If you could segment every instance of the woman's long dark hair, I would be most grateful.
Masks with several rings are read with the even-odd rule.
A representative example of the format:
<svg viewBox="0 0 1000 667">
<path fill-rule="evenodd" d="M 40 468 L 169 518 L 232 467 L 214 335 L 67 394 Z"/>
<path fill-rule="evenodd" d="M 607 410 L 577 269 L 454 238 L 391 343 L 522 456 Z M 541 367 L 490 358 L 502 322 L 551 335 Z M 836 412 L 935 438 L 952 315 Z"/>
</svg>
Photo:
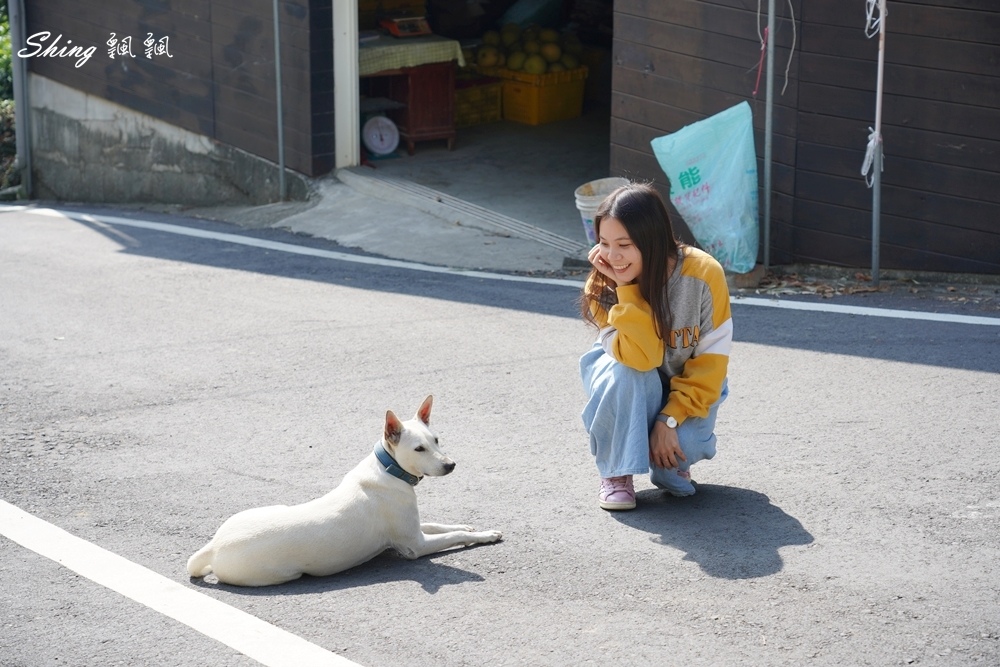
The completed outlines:
<svg viewBox="0 0 1000 667">
<path fill-rule="evenodd" d="M 642 270 L 638 280 L 640 294 L 651 305 L 657 336 L 665 338 L 670 329 L 670 307 L 666 288 L 670 269 L 669 258 L 677 258 L 679 250 L 683 245 L 675 236 L 666 206 L 659 192 L 650 185 L 634 183 L 619 187 L 607 196 L 599 206 L 594 219 L 595 233 L 599 239 L 601 221 L 608 218 L 617 219 L 624 227 L 642 257 Z M 589 288 L 581 296 L 581 313 L 586 322 L 598 326 L 590 309 L 595 302 L 606 310 L 617 302 L 616 293 L 605 276 L 594 267 L 588 279 Z"/>
</svg>

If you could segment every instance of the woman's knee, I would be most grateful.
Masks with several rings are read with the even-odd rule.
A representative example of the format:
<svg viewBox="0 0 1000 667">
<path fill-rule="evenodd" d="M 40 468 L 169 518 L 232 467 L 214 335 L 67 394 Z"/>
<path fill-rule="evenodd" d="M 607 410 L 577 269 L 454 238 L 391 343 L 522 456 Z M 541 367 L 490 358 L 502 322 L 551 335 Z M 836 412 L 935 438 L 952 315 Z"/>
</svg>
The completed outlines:
<svg viewBox="0 0 1000 667">
<path fill-rule="evenodd" d="M 581 375 L 584 380 L 591 388 L 602 387 L 628 393 L 655 391 L 662 391 L 662 387 L 657 370 L 645 371 L 638 371 L 618 361 L 606 353 L 598 355 L 593 355 L 581 361 Z"/>
<path fill-rule="evenodd" d="M 710 459 L 715 456 L 717 439 L 714 432 L 715 424 L 714 414 L 710 414 L 708 418 L 691 417 L 678 427 L 677 433 L 679 444 L 690 464 L 699 460 Z"/>
<path fill-rule="evenodd" d="M 615 383 L 644 390 L 645 391 L 650 390 L 662 391 L 662 387 L 657 370 L 643 371 L 637 370 L 617 361 L 613 361 L 608 367 L 608 371 L 614 380 Z"/>
<path fill-rule="evenodd" d="M 702 460 L 711 459 L 716 455 L 717 447 L 717 439 L 714 432 L 706 434 L 704 433 L 699 433 L 680 439 L 679 444 L 687 459 L 689 465 Z"/>
</svg>

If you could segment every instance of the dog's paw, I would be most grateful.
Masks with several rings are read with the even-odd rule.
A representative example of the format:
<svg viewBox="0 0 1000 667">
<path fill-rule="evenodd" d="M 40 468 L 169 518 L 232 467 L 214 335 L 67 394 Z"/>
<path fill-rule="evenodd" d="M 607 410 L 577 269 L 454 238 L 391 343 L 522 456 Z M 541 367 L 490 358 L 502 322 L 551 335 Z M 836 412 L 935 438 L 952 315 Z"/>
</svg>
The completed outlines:
<svg viewBox="0 0 1000 667">
<path fill-rule="evenodd" d="M 478 534 L 482 537 L 484 542 L 489 542 L 487 543 L 496 542 L 502 540 L 502 533 L 499 531 L 484 531 Z"/>
</svg>

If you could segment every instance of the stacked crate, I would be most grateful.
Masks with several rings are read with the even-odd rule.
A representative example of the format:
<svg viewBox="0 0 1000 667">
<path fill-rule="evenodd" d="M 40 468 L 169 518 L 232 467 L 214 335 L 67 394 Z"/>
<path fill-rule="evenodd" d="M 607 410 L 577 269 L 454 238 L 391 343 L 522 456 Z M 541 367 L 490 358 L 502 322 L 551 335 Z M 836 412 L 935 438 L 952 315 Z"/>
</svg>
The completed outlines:
<svg viewBox="0 0 1000 667">
<path fill-rule="evenodd" d="M 465 127 L 484 124 L 498 121 L 502 119 L 502 103 L 503 81 L 499 78 L 475 75 L 468 76 L 460 74 L 456 79 L 455 86 L 455 127 Z"/>
<path fill-rule="evenodd" d="M 588 74 L 588 67 L 583 66 L 570 70 L 540 74 L 532 74 L 500 68 L 481 68 L 481 73 L 503 79 L 503 119 L 533 125 L 537 125 L 579 117 L 582 113 L 585 82 Z"/>
</svg>

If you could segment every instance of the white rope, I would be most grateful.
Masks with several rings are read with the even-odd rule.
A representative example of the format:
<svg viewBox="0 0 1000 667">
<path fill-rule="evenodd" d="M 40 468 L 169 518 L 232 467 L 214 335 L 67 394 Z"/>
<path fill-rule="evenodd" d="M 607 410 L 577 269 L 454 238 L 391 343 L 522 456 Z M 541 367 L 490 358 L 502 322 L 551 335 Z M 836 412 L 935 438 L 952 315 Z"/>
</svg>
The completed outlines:
<svg viewBox="0 0 1000 667">
<path fill-rule="evenodd" d="M 874 128 L 869 127 L 869 137 L 866 152 L 861 171 L 869 188 L 873 187 L 874 175 L 869 178 L 868 173 L 874 160 L 877 150 L 880 160 L 880 171 L 884 171 L 884 154 L 882 150 L 881 120 L 882 110 L 882 98 L 884 55 L 885 21 L 887 11 L 884 0 L 866 0 L 866 37 L 870 39 L 877 34 L 879 35 L 879 53 L 876 98 L 876 115 Z"/>
<path fill-rule="evenodd" d="M 791 16 L 792 36 L 792 42 L 785 70 L 785 79 L 781 94 L 784 95 L 788 85 L 790 68 L 796 44 L 797 36 L 797 31 L 795 21 L 794 6 L 793 8 L 792 0 L 788 0 L 788 4 Z M 761 32 L 761 6 L 762 0 L 758 0 L 757 13 L 757 27 L 758 37 L 763 49 L 764 42 L 764 38 Z M 774 35 L 770 35 L 769 38 L 774 40 Z"/>
<path fill-rule="evenodd" d="M 869 137 L 866 152 L 861 170 L 861 174 L 866 177 L 866 182 L 869 188 L 873 187 L 873 181 L 874 175 L 869 178 L 868 173 L 874 160 L 876 150 L 881 150 L 881 136 L 873 128 L 869 127 Z M 884 171 L 884 151 L 880 156 L 883 166 L 881 170 Z"/>
<path fill-rule="evenodd" d="M 870 38 L 877 34 L 880 28 L 882 20 L 882 15 L 876 16 L 876 10 L 881 10 L 879 0 L 866 0 L 866 37 Z"/>
<path fill-rule="evenodd" d="M 757 19 L 756 24 L 758 35 L 759 41 L 763 44 L 763 36 L 761 32 L 761 6 L 762 0 L 758 0 L 757 7 Z"/>
<path fill-rule="evenodd" d="M 785 71 L 785 82 L 781 93 L 783 96 L 788 86 L 789 74 L 792 58 L 795 48 L 797 35 L 795 21 L 794 8 L 792 4 L 792 0 L 788 0 L 788 4 L 791 17 L 792 35 L 792 43 L 790 49 L 788 61 L 787 60 Z"/>
</svg>

